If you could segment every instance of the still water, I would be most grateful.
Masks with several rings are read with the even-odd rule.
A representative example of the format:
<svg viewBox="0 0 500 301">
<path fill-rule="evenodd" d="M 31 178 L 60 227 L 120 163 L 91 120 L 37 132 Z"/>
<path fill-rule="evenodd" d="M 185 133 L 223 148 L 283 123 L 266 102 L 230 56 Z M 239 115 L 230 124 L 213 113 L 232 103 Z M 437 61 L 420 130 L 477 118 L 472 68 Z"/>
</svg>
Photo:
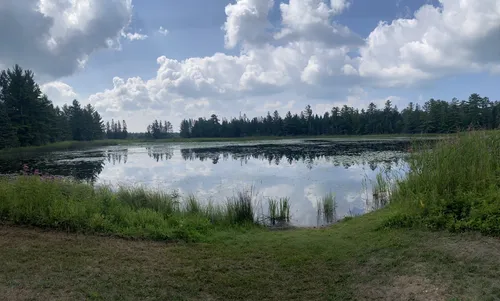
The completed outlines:
<svg viewBox="0 0 500 301">
<path fill-rule="evenodd" d="M 14 173 L 20 170 L 24 163 L 43 172 L 56 175 L 69 176 L 99 184 L 105 184 L 117 187 L 121 185 L 140 186 L 167 191 L 175 190 L 185 196 L 191 194 L 204 201 L 223 202 L 230 196 L 244 189 L 252 189 L 258 202 L 265 208 L 268 198 L 289 197 L 291 204 L 291 213 L 292 223 L 298 226 L 317 226 L 317 200 L 329 193 L 334 193 L 337 203 L 337 216 L 356 215 L 365 213 L 373 209 L 371 187 L 377 174 L 382 172 L 403 175 L 408 170 L 404 159 L 410 142 L 406 140 L 317 140 L 293 140 L 249 142 L 241 143 L 230 142 L 204 143 L 139 144 L 127 146 L 114 146 L 78 151 L 20 154 L 0 158 L 0 173 Z"/>
</svg>

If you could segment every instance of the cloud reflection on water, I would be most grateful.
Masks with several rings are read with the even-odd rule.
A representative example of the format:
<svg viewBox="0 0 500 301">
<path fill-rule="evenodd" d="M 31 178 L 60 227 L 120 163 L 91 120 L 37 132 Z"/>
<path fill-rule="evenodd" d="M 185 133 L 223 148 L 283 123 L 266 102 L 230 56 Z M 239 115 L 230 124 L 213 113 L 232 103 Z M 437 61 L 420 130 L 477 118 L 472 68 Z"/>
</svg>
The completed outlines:
<svg viewBox="0 0 500 301">
<path fill-rule="evenodd" d="M 225 146 L 221 143 L 213 144 L 208 143 L 203 147 L 189 147 L 185 144 L 173 144 L 134 146 L 117 146 L 88 151 L 57 153 L 48 157 L 41 156 L 20 159 L 54 174 L 75 175 L 79 178 L 114 186 L 123 185 L 139 185 L 162 190 L 176 190 L 185 195 L 192 193 L 203 200 L 223 201 L 241 189 L 252 187 L 257 191 L 263 207 L 267 206 L 267 197 L 290 197 L 292 220 L 297 225 L 316 226 L 316 203 L 318 199 L 331 192 L 335 194 L 337 201 L 337 213 L 340 217 L 349 214 L 361 214 L 367 210 L 366 201 L 368 196 L 362 184 L 364 180 L 374 180 L 377 173 L 386 170 L 403 172 L 407 167 L 404 160 L 406 143 L 368 144 L 337 145 L 320 141 L 316 143 L 288 144 L 250 144 Z M 15 167 L 0 160 L 1 173 Z"/>
</svg>

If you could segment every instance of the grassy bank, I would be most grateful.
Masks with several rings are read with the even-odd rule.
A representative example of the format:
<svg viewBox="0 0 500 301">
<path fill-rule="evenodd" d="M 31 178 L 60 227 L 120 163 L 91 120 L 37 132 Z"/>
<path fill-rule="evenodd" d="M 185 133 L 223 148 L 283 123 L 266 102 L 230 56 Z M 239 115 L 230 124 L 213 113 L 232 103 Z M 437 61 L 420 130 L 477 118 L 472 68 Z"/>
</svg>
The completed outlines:
<svg viewBox="0 0 500 301">
<path fill-rule="evenodd" d="M 204 241 L 218 230 L 232 228 L 244 229 L 258 226 L 263 219 L 256 211 L 256 205 L 251 190 L 243 190 L 220 204 L 201 204 L 193 195 L 183 199 L 177 195 L 146 190 L 141 188 L 124 188 L 114 191 L 107 187 L 94 187 L 88 184 L 47 176 L 22 175 L 14 178 L 4 178 L 0 180 L 0 221 L 21 225 L 27 225 L 85 233 L 100 233 L 125 237 L 148 238 L 148 239 L 170 241 L 176 240 L 193 241 Z M 289 220 L 289 211 L 286 216 Z"/>
<path fill-rule="evenodd" d="M 153 141 L 165 143 L 170 142 L 240 142 L 250 141 L 271 140 L 279 140 L 302 139 L 389 139 L 406 138 L 411 139 L 440 137 L 445 135 L 431 134 L 380 134 L 376 135 L 329 135 L 307 136 L 258 136 L 236 137 L 232 137 L 226 138 L 222 137 L 208 138 L 174 138 L 170 139 L 148 140 Z"/>
<path fill-rule="evenodd" d="M 391 197 L 391 208 L 392 214 L 385 224 L 392 227 L 426 227 L 432 229 L 447 229 L 453 231 L 479 231 L 485 234 L 500 235 L 500 132 L 495 131 L 487 132 L 468 132 L 451 136 L 439 142 L 431 151 L 417 148 L 409 160 L 410 166 L 410 172 L 407 178 L 400 182 Z"/>
<path fill-rule="evenodd" d="M 239 137 L 225 138 L 221 137 L 217 138 L 181 138 L 159 139 L 155 140 L 151 139 L 120 139 L 106 140 L 84 141 L 68 141 L 46 144 L 48 145 L 13 148 L 0 150 L 0 154 L 5 153 L 47 151 L 54 151 L 75 150 L 96 147 L 115 145 L 127 145 L 143 143 L 176 143 L 199 142 L 247 142 L 254 141 L 277 140 L 304 139 L 384 139 L 397 139 L 401 138 L 414 139 L 425 138 L 442 137 L 446 135 L 426 134 L 416 134 L 412 135 L 396 134 L 391 135 L 375 135 L 351 136 L 347 135 L 337 136 L 261 136 Z"/>
<path fill-rule="evenodd" d="M 0 154 L 5 154 L 23 152 L 46 152 L 55 151 L 76 150 L 89 148 L 106 146 L 123 144 L 126 143 L 130 143 L 129 140 L 96 140 L 92 141 L 66 141 L 54 143 L 38 146 L 20 147 L 16 148 L 4 149 L 0 150 Z"/>
</svg>

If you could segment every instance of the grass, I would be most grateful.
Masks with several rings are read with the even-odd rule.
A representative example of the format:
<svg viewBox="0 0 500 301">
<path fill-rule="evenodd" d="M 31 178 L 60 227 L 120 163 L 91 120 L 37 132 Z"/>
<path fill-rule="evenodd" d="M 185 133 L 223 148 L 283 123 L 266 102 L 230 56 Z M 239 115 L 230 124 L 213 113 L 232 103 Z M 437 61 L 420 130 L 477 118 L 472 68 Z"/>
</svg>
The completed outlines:
<svg viewBox="0 0 500 301">
<path fill-rule="evenodd" d="M 337 207 L 334 193 L 329 193 L 317 201 L 317 215 L 318 225 L 324 224 L 328 225 L 335 222 L 337 217 L 336 214 L 336 207 Z"/>
<path fill-rule="evenodd" d="M 391 206 L 393 214 L 387 221 L 388 226 L 404 227 L 423 226 L 432 229 L 447 229 L 453 231 L 479 231 L 486 234 L 500 235 L 500 132 L 496 131 L 489 132 L 470 132 L 458 134 L 441 141 L 430 150 L 423 148 L 418 148 L 409 159 L 410 172 L 406 179 L 398 182 L 397 189 L 391 197 Z"/>
<path fill-rule="evenodd" d="M 109 146 L 113 145 L 124 144 L 125 140 L 96 140 L 94 141 L 66 141 L 53 143 L 45 145 L 37 146 L 21 147 L 6 149 L 0 149 L 0 154 L 4 154 L 22 152 L 47 152 L 56 151 L 75 150 L 96 147 Z"/>
<path fill-rule="evenodd" d="M 496 300 L 500 292 L 500 240 L 471 233 L 457 234 L 446 232 L 433 232 L 414 229 L 381 229 L 381 222 L 390 212 L 386 209 L 320 229 L 298 229 L 282 231 L 270 231 L 263 228 L 250 228 L 244 231 L 227 229 L 220 231 L 206 243 L 163 243 L 144 240 L 128 240 L 0 225 L 0 257 L 2 261 L 0 272 L 0 295 L 7 300 L 412 300 Z"/>
<path fill-rule="evenodd" d="M 4 178 L 0 180 L 0 221 L 7 221 L 16 224 L 28 225 L 88 233 L 101 233 L 126 237 L 135 237 L 170 241 L 174 240 L 197 241 L 205 239 L 220 228 L 250 227 L 258 222 L 253 211 L 252 194 L 244 190 L 228 200 L 226 206 L 201 205 L 192 195 L 183 201 L 178 195 L 151 191 L 140 188 L 121 188 L 115 192 L 105 186 L 96 188 L 88 184 L 75 182 L 65 179 L 55 179 L 27 175 L 14 178 Z"/>
<path fill-rule="evenodd" d="M 288 197 L 284 197 L 277 200 L 272 198 L 268 200 L 269 224 L 273 226 L 278 225 L 286 225 L 290 223 L 290 200 Z"/>
<path fill-rule="evenodd" d="M 495 237 L 484 236 L 479 233 L 498 235 L 500 230 L 500 132 L 469 132 L 450 137 L 434 146 L 432 150 L 416 147 L 409 160 L 410 172 L 406 179 L 397 181 L 395 190 L 381 175 L 374 184 L 374 191 L 390 191 L 390 204 L 386 208 L 326 227 L 275 231 L 252 225 L 257 216 L 251 191 L 237 194 L 224 205 L 198 204 L 195 198 L 180 201 L 179 196 L 132 189 L 122 189 L 117 192 L 68 181 L 47 181 L 29 176 L 2 180 L 0 184 L 0 218 L 5 222 L 0 227 L 0 296 L 9 300 L 49 300 L 72 299 L 103 300 L 415 300 L 497 300 L 500 294 L 500 241 Z M 88 233 L 113 233 L 123 237 L 170 241 L 170 243 L 76 234 L 18 227 L 13 224 L 72 230 Z M 335 220 L 335 195 L 329 194 L 317 202 L 321 218 Z M 284 207 L 275 200 L 269 208 L 277 218 Z"/>
<path fill-rule="evenodd" d="M 236 196 L 230 197 L 227 201 L 227 211 L 226 209 L 228 219 L 230 224 L 253 224 L 256 222 L 256 218 L 254 210 L 253 197 L 253 190 L 249 189 L 247 190 L 238 191 Z"/>
<path fill-rule="evenodd" d="M 373 199 L 372 206 L 372 210 L 377 210 L 382 208 L 386 206 L 389 202 L 392 194 L 395 188 L 390 186 L 390 179 L 388 179 L 391 175 L 384 175 L 384 173 L 377 173 L 375 181 L 372 185 L 372 193 Z"/>
</svg>

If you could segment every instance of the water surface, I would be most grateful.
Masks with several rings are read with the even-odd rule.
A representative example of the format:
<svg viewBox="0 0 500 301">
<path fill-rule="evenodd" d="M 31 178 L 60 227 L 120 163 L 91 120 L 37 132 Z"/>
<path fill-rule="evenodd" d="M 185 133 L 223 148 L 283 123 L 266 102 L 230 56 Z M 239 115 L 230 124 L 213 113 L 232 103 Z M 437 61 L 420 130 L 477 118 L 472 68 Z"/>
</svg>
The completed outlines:
<svg viewBox="0 0 500 301">
<path fill-rule="evenodd" d="M 317 200 L 328 193 L 334 193 L 337 201 L 337 217 L 362 214 L 373 209 L 371 190 L 371 183 L 379 172 L 387 172 L 403 174 L 407 168 L 404 158 L 410 141 L 402 140 L 354 140 L 344 141 L 332 139 L 296 140 L 262 141 L 240 143 L 234 142 L 207 142 L 201 143 L 141 144 L 126 146 L 115 146 L 77 151 L 19 154 L 0 157 L 0 173 L 16 173 L 25 164 L 51 174 L 69 176 L 99 184 L 106 184 L 115 187 L 122 185 L 139 185 L 167 191 L 177 190 L 181 195 L 193 194 L 198 198 L 204 201 L 224 202 L 228 197 L 243 189 L 253 189 L 257 203 L 265 210 L 267 198 L 289 197 L 291 202 L 292 223 L 299 226 L 316 226 L 318 222 L 317 217 Z"/>
</svg>

